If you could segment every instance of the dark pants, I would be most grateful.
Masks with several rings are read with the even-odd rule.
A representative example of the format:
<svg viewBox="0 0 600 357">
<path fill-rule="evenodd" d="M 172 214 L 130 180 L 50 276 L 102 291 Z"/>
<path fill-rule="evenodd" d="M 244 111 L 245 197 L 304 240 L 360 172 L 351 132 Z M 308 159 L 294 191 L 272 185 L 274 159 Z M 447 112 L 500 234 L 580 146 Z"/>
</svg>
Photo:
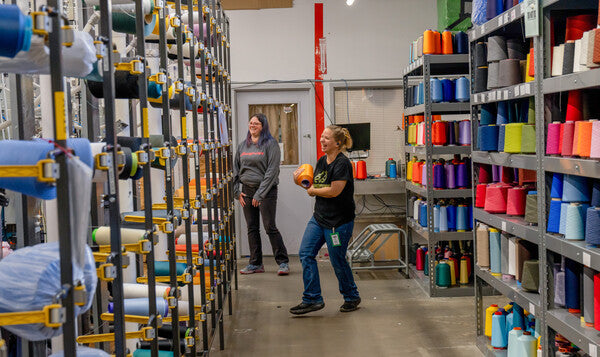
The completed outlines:
<svg viewBox="0 0 600 357">
<path fill-rule="evenodd" d="M 248 236 L 250 252 L 250 257 L 249 264 L 262 266 L 262 247 L 260 235 L 260 225 L 259 217 L 262 215 L 263 226 L 269 238 L 277 264 L 285 263 L 289 262 L 287 251 L 280 233 L 276 226 L 277 186 L 274 186 L 266 195 L 258 207 L 252 206 L 252 202 L 253 196 L 257 188 L 255 188 L 243 185 L 242 192 L 246 195 L 245 200 L 245 206 L 243 209 L 248 228 Z"/>
</svg>

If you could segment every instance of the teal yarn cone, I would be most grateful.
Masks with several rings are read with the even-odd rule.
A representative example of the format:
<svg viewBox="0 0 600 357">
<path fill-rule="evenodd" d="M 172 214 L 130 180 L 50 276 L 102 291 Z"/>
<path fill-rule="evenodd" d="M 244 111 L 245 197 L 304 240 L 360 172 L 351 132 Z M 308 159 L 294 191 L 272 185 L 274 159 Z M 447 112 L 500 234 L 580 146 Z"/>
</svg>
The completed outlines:
<svg viewBox="0 0 600 357">
<path fill-rule="evenodd" d="M 451 275 L 449 263 L 448 265 L 444 259 L 437 264 L 435 269 L 436 279 L 436 285 L 441 288 L 446 288 L 450 286 L 451 282 Z"/>
<path fill-rule="evenodd" d="M 156 276 L 166 276 L 170 275 L 169 262 L 167 261 L 155 261 L 155 272 Z M 176 263 L 176 275 L 181 275 L 184 273 L 187 266 L 185 263 Z"/>
</svg>

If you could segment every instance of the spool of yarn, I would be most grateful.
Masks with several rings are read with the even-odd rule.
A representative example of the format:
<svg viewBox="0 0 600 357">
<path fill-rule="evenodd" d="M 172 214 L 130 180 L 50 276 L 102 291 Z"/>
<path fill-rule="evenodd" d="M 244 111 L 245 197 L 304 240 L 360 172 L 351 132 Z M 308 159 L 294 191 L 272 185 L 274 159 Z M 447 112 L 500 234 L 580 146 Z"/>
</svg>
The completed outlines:
<svg viewBox="0 0 600 357">
<path fill-rule="evenodd" d="M 592 137 L 591 141 L 590 158 L 596 159 L 600 158 L 600 121 L 593 121 L 592 126 Z"/>
<path fill-rule="evenodd" d="M 497 115 L 495 106 L 491 104 L 483 104 L 480 108 L 480 125 L 485 125 L 496 124 L 496 117 Z"/>
<path fill-rule="evenodd" d="M 442 32 L 442 43 L 441 48 L 442 46 L 442 54 L 446 55 L 448 54 L 452 54 L 454 53 L 453 44 L 453 36 L 452 32 L 446 30 Z"/>
<path fill-rule="evenodd" d="M 595 14 L 580 14 L 582 15 L 569 16 L 566 20 L 566 26 L 565 41 L 574 41 L 582 38 L 584 33 L 595 28 L 597 23 L 597 18 Z"/>
<path fill-rule="evenodd" d="M 521 216 L 525 214 L 525 206 L 526 192 L 525 188 L 519 187 L 515 187 L 509 189 L 507 193 L 507 209 L 506 213 L 509 215 Z"/>
<path fill-rule="evenodd" d="M 508 113 L 509 111 L 508 102 L 504 101 L 502 102 L 498 102 L 497 107 L 496 125 L 507 124 L 508 122 Z"/>
<path fill-rule="evenodd" d="M 479 224 L 476 230 L 477 249 L 476 262 L 477 265 L 482 268 L 486 268 L 490 266 L 490 241 L 488 229 L 487 225 Z"/>
<path fill-rule="evenodd" d="M 456 179 L 458 188 L 466 188 L 470 187 L 470 173 L 466 163 L 463 162 L 457 165 L 457 177 Z"/>
<path fill-rule="evenodd" d="M 455 229 L 459 232 L 463 232 L 467 231 L 468 227 L 468 209 L 466 205 L 459 205 L 457 208 L 457 229 Z"/>
<path fill-rule="evenodd" d="M 584 206 L 576 203 L 572 203 L 567 207 L 566 218 L 565 235 L 565 239 L 570 240 L 585 240 L 585 218 L 586 213 L 584 210 Z"/>
<path fill-rule="evenodd" d="M 416 145 L 416 139 L 417 125 L 416 123 L 408 126 L 408 140 L 409 144 Z"/>
<path fill-rule="evenodd" d="M 419 224 L 423 227 L 427 227 L 428 225 L 427 207 L 427 203 L 426 202 L 422 202 L 419 208 Z"/>
<path fill-rule="evenodd" d="M 416 262 L 415 267 L 416 265 L 416 270 L 421 271 L 423 271 L 424 267 L 424 265 L 425 251 L 420 247 L 418 247 L 416 253 Z"/>
<path fill-rule="evenodd" d="M 526 60 L 526 52 L 524 51 L 523 44 L 520 39 L 507 39 L 506 42 L 508 59 L 521 60 Z"/>
<path fill-rule="evenodd" d="M 477 42 L 474 47 L 473 63 L 476 68 L 482 67 L 488 65 L 487 56 L 487 46 L 485 42 Z"/>
<path fill-rule="evenodd" d="M 492 334 L 492 318 L 496 311 L 497 312 L 499 308 L 497 304 L 492 304 L 486 309 L 485 314 L 485 324 L 484 335 L 488 337 L 489 338 L 491 338 Z"/>
<path fill-rule="evenodd" d="M 159 352 L 158 357 L 173 356 L 173 340 L 159 340 L 158 343 Z M 151 341 L 139 341 L 137 345 L 138 345 L 138 349 L 135 351 L 148 351 L 148 354 L 143 355 L 150 357 L 152 356 L 151 351 Z M 185 354 L 185 346 L 186 348 L 185 338 L 180 340 L 181 348 L 181 354 Z M 166 355 L 161 354 L 161 352 L 166 352 Z M 180 302 L 179 306 L 185 305 Z M 184 314 L 179 313 L 179 316 L 182 316 Z"/>
<path fill-rule="evenodd" d="M 17 5 L 0 4 L 0 31 L 3 35 L 0 39 L 0 56 L 12 58 L 20 51 L 28 51 L 31 45 L 32 29 L 32 20 L 31 16 L 25 16 Z"/>
<path fill-rule="evenodd" d="M 425 140 L 426 134 L 426 125 L 424 122 L 420 122 L 417 126 L 417 145 L 425 145 L 426 139 Z"/>
<path fill-rule="evenodd" d="M 600 207 L 600 180 L 596 179 L 593 180 L 592 188 L 591 203 L 590 201 L 591 206 L 598 207 Z"/>
<path fill-rule="evenodd" d="M 459 54 L 468 54 L 469 52 L 469 46 L 468 35 L 463 31 L 459 31 L 455 33 L 454 38 L 455 42 L 454 49 L 454 53 Z"/>
<path fill-rule="evenodd" d="M 567 208 L 569 205 L 569 203 L 561 202 L 560 214 L 559 233 L 564 235 L 566 232 L 566 224 Z"/>
<path fill-rule="evenodd" d="M 301 173 L 300 173 L 295 181 L 296 184 L 305 188 L 308 188 L 312 186 L 313 180 L 313 167 L 309 164 L 302 164 L 299 169 L 302 169 Z"/>
<path fill-rule="evenodd" d="M 519 347 L 518 346 L 518 338 L 523 335 L 523 331 L 521 327 L 513 327 L 511 330 L 509 325 L 507 328 L 509 330 L 508 334 L 507 355 L 508 356 L 521 356 L 515 353 Z M 508 316 L 507 318 L 507 326 L 508 324 Z M 514 316 L 513 314 L 510 315 Z"/>
<path fill-rule="evenodd" d="M 449 79 L 443 79 L 441 80 L 443 95 L 443 102 L 451 102 L 455 101 L 455 86 L 453 81 Z"/>
<path fill-rule="evenodd" d="M 446 142 L 447 140 L 447 145 L 456 145 L 457 141 L 457 136 L 456 134 L 458 130 L 456 128 L 456 122 L 447 122 L 446 133 L 447 133 L 447 137 Z"/>
<path fill-rule="evenodd" d="M 490 20 L 502 12 L 502 9 L 501 11 L 500 9 L 498 13 L 498 1 L 496 0 L 484 0 L 487 2 L 486 11 L 486 20 Z"/>
<path fill-rule="evenodd" d="M 576 121 L 575 124 L 574 139 L 573 146 L 573 150 L 572 154 L 582 157 L 590 157 L 592 141 L 593 121 Z"/>
<path fill-rule="evenodd" d="M 457 269 L 458 267 L 456 258 L 449 257 L 447 260 L 447 264 L 449 265 L 450 269 L 450 279 L 451 285 L 456 285 L 457 283 Z"/>
<path fill-rule="evenodd" d="M 561 156 L 572 156 L 572 151 L 574 135 L 574 130 L 575 126 L 574 122 L 566 122 L 562 124 L 563 132 L 561 148 Z"/>
<path fill-rule="evenodd" d="M 470 99 L 470 85 L 469 80 L 465 77 L 461 77 L 456 80 L 456 88 L 455 97 L 458 102 L 468 102 Z"/>
<path fill-rule="evenodd" d="M 118 12 L 112 11 L 112 27 L 113 31 L 123 33 L 132 34 L 136 34 L 136 17 L 128 13 L 124 12 Z M 158 21 L 158 14 L 149 14 L 144 16 L 144 36 L 149 36 L 153 31 Z"/>
<path fill-rule="evenodd" d="M 565 120 L 568 122 L 573 121 L 578 121 L 583 120 L 583 112 L 582 99 L 582 95 L 580 90 L 573 90 L 569 91 L 567 103 L 566 118 Z"/>
<path fill-rule="evenodd" d="M 498 151 L 498 141 L 499 127 L 495 125 L 487 125 L 485 126 L 480 126 L 478 129 L 479 147 L 481 151 Z"/>
<path fill-rule="evenodd" d="M 155 275 L 158 276 L 168 276 L 170 273 L 169 262 L 167 261 L 155 261 Z M 176 263 L 176 275 L 182 275 L 185 271 L 187 267 L 188 266 L 184 263 Z"/>
<path fill-rule="evenodd" d="M 437 45 L 437 40 L 436 31 L 430 30 L 426 30 L 423 34 L 423 54 L 437 54 L 437 49 L 441 46 Z"/>
<path fill-rule="evenodd" d="M 508 250 L 509 244 L 507 235 L 503 233 L 501 233 L 501 272 L 503 279 L 503 280 L 508 278 L 509 270 L 509 254 Z"/>
<path fill-rule="evenodd" d="M 139 229 L 121 228 L 121 240 L 122 244 L 131 244 L 136 243 L 140 240 L 144 239 L 146 231 Z M 99 245 L 110 245 L 110 227 L 104 226 L 93 230 L 92 234 L 92 238 L 93 242 Z"/>
<path fill-rule="evenodd" d="M 418 100 L 417 104 L 424 104 L 424 85 L 422 81 L 418 86 L 418 97 L 417 95 Z"/>
<path fill-rule="evenodd" d="M 568 41 L 564 44 L 564 48 L 562 72 L 563 75 L 569 74 L 573 72 L 575 52 L 575 41 Z"/>
<path fill-rule="evenodd" d="M 506 41 L 503 36 L 492 36 L 488 38 L 487 47 L 487 59 L 490 63 L 499 61 L 504 60 L 508 58 L 508 53 Z"/>
<path fill-rule="evenodd" d="M 367 173 L 366 162 L 363 160 L 359 160 L 358 162 L 357 160 L 356 166 L 357 170 L 356 179 L 361 180 L 363 180 L 367 178 Z"/>
<path fill-rule="evenodd" d="M 564 307 L 565 303 L 565 281 L 564 260 L 564 256 L 562 259 L 562 264 L 560 263 L 554 264 L 553 270 L 554 276 L 554 304 L 559 307 Z"/>
<path fill-rule="evenodd" d="M 582 277 L 583 283 L 583 318 L 586 324 L 591 327 L 594 326 L 594 277 L 595 271 L 587 266 L 583 266 L 583 273 Z"/>
<path fill-rule="evenodd" d="M 491 183 L 492 181 L 492 169 L 491 165 L 480 164 L 479 167 L 479 173 L 478 178 L 480 183 Z"/>
<path fill-rule="evenodd" d="M 479 93 L 484 92 L 487 90 L 488 86 L 488 81 L 489 71 L 488 66 L 481 66 L 483 67 L 479 67 L 475 68 L 474 77 L 474 87 L 473 92 L 475 93 Z"/>
<path fill-rule="evenodd" d="M 440 208 L 440 220 L 439 231 L 442 232 L 447 232 L 448 230 L 448 224 L 447 207 L 443 205 L 441 205 Z"/>
<path fill-rule="evenodd" d="M 459 282 L 461 285 L 465 285 L 469 284 L 469 264 L 468 260 L 464 255 L 460 260 L 460 277 Z"/>
<path fill-rule="evenodd" d="M 433 145 L 442 145 L 446 144 L 446 129 L 447 125 L 446 122 L 441 121 L 437 121 L 432 123 L 432 141 Z"/>
<path fill-rule="evenodd" d="M 500 233 L 497 229 L 489 228 L 489 240 L 490 262 L 490 271 L 492 275 L 497 276 L 501 276 L 501 237 Z"/>
<path fill-rule="evenodd" d="M 431 78 L 430 81 L 430 87 L 431 101 L 434 103 L 438 103 L 443 101 L 443 92 L 442 85 L 440 80 L 436 78 Z"/>
<path fill-rule="evenodd" d="M 539 260 L 528 260 L 524 262 L 522 270 L 521 286 L 524 290 L 532 292 L 538 292 L 539 288 Z"/>
<path fill-rule="evenodd" d="M 533 336 L 531 331 L 525 331 L 522 335 L 517 338 L 517 347 L 515 356 L 525 356 L 529 357 L 529 356 L 533 357 L 537 355 L 537 339 Z"/>
<path fill-rule="evenodd" d="M 500 87 L 499 83 L 500 71 L 500 67 L 499 62 L 490 62 L 488 66 L 487 77 L 487 89 L 490 90 Z"/>
<path fill-rule="evenodd" d="M 504 148 L 504 152 L 511 153 L 520 153 L 521 151 L 522 138 L 522 134 L 524 123 L 511 123 L 506 125 L 505 131 Z"/>
<path fill-rule="evenodd" d="M 504 59 L 499 62 L 499 71 L 498 84 L 499 87 L 505 87 L 514 85 L 522 82 L 520 66 L 520 61 L 517 59 Z"/>
<path fill-rule="evenodd" d="M 124 312 L 126 315 L 145 316 L 149 316 L 149 306 L 147 298 L 137 298 L 133 299 L 123 299 L 124 307 Z M 161 297 L 156 299 L 157 312 L 163 316 L 167 316 L 168 312 L 168 302 L 163 298 Z M 113 303 L 109 301 L 108 306 L 108 311 L 113 314 Z"/>
<path fill-rule="evenodd" d="M 419 220 L 420 208 L 422 201 L 421 199 L 417 199 L 414 203 L 414 208 L 413 210 L 414 214 L 413 219 L 418 222 Z"/>
<path fill-rule="evenodd" d="M 594 246 L 600 245 L 600 207 L 591 207 L 587 209 L 586 216 L 586 223 L 585 240 L 587 244 Z"/>
<path fill-rule="evenodd" d="M 503 185 L 495 184 L 493 185 L 489 185 L 486 192 L 486 196 L 484 210 L 490 213 L 506 213 L 507 205 L 507 197 L 508 187 Z"/>
<path fill-rule="evenodd" d="M 528 55 L 527 53 L 527 58 L 526 62 L 527 72 L 525 77 L 525 81 L 528 82 L 532 82 L 534 79 L 535 74 L 534 57 L 534 49 L 530 48 Z"/>
<path fill-rule="evenodd" d="M 457 207 L 454 205 L 448 205 L 447 208 L 448 227 L 448 231 L 456 231 L 457 225 Z"/>
<path fill-rule="evenodd" d="M 436 285 L 441 288 L 448 288 L 451 284 L 451 278 L 452 270 L 446 260 L 442 260 L 436 265 L 435 269 Z"/>
<path fill-rule="evenodd" d="M 581 176 L 569 175 L 564 175 L 563 187 L 563 191 L 562 202 L 588 202 L 591 200 L 591 196 L 589 180 L 585 177 Z"/>
<path fill-rule="evenodd" d="M 548 124 L 547 138 L 546 155 L 560 155 L 559 145 L 560 141 L 560 136 L 561 122 L 553 122 Z"/>
<path fill-rule="evenodd" d="M 537 206 L 537 191 L 529 191 L 526 197 L 525 208 L 525 221 L 531 224 L 537 224 L 538 222 L 537 213 L 538 215 Z"/>
<path fill-rule="evenodd" d="M 506 329 L 506 316 L 502 312 L 496 311 L 492 317 L 492 323 L 491 346 L 495 349 L 505 349 L 508 344 L 508 337 L 505 333 Z"/>
<path fill-rule="evenodd" d="M 517 263 L 516 259 L 517 253 L 517 238 L 515 237 L 511 237 L 509 236 L 507 240 L 508 242 L 508 275 L 510 279 L 514 279 L 516 275 L 517 269 Z"/>
<path fill-rule="evenodd" d="M 572 313 L 580 313 L 580 282 L 582 269 L 580 264 L 568 258 L 565 258 L 565 304 L 566 308 Z"/>
<path fill-rule="evenodd" d="M 475 207 L 482 208 L 485 206 L 485 200 L 487 188 L 487 184 L 478 184 L 476 187 L 476 192 Z"/>
<path fill-rule="evenodd" d="M 444 189 L 445 187 L 446 180 L 445 175 L 445 170 L 444 165 L 440 163 L 436 163 L 433 167 L 434 175 L 434 182 L 433 184 L 435 189 Z"/>
<path fill-rule="evenodd" d="M 507 184 L 512 184 L 514 181 L 514 169 L 512 168 L 502 166 L 500 169 L 501 169 L 501 182 Z"/>
<path fill-rule="evenodd" d="M 536 150 L 536 139 L 535 126 L 533 125 L 524 124 L 522 127 L 521 146 L 521 153 L 526 154 L 534 154 Z"/>
<path fill-rule="evenodd" d="M 456 188 L 455 177 L 455 166 L 451 163 L 446 163 L 444 167 L 445 169 L 445 178 L 446 180 L 445 187 L 449 189 L 453 189 Z"/>
<path fill-rule="evenodd" d="M 422 175 L 420 183 L 424 186 L 427 186 L 428 182 L 428 174 L 426 165 L 424 165 L 422 171 L 421 170 Z"/>
<path fill-rule="evenodd" d="M 459 144 L 463 146 L 467 146 L 471 145 L 471 124 L 470 120 L 463 120 L 459 122 L 459 141 L 458 139 Z"/>
<path fill-rule="evenodd" d="M 564 62 L 564 51 L 565 47 L 564 44 L 560 44 L 562 45 L 555 46 L 553 47 L 552 56 L 552 63 L 551 74 L 553 77 L 562 75 L 563 66 Z"/>
</svg>

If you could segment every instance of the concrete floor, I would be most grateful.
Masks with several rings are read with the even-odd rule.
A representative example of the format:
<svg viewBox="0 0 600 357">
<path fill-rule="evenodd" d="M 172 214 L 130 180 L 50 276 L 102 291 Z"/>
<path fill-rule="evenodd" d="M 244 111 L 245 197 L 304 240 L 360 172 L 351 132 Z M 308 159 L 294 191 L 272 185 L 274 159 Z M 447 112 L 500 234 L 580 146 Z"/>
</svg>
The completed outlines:
<svg viewBox="0 0 600 357">
<path fill-rule="evenodd" d="M 271 257 L 265 257 L 266 273 L 243 276 L 239 275 L 239 290 L 233 293 L 233 316 L 225 316 L 225 351 L 218 351 L 218 340 L 213 346 L 212 355 L 220 357 L 237 356 L 400 356 L 483 356 L 474 345 L 475 337 L 474 299 L 470 297 L 464 298 L 428 298 L 414 281 L 405 279 L 396 271 L 361 272 L 354 276 L 363 300 L 358 311 L 347 313 L 338 312 L 343 300 L 338 291 L 338 284 L 329 261 L 320 261 L 319 265 L 323 294 L 326 306 L 323 310 L 298 317 L 291 315 L 288 311 L 290 307 L 299 304 L 303 288 L 301 266 L 297 257 L 290 258 L 291 274 L 282 278 L 276 275 L 277 266 Z M 239 263 L 242 268 L 248 260 L 242 258 Z"/>
</svg>

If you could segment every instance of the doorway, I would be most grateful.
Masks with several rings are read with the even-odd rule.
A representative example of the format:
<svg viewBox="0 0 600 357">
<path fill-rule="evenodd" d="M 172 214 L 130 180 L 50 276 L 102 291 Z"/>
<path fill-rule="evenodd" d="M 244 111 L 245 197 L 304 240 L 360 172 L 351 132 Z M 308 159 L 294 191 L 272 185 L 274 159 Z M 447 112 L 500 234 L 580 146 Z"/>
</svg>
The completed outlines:
<svg viewBox="0 0 600 357">
<path fill-rule="evenodd" d="M 309 163 L 314 166 L 316 162 L 315 135 L 315 124 L 309 89 L 303 90 L 259 91 L 236 91 L 236 115 L 237 119 L 235 139 L 236 146 L 246 138 L 250 116 L 257 113 L 266 114 L 272 135 L 279 142 L 281 153 L 276 222 L 284 240 L 288 253 L 294 255 L 298 254 L 300 244 L 305 227 L 313 212 L 314 199 L 308 196 L 304 190 L 293 183 L 293 173 L 300 164 Z M 247 239 L 247 228 L 241 207 L 237 202 L 236 219 L 238 226 L 238 241 L 241 256 L 250 255 Z M 272 255 L 270 244 L 261 222 L 262 251 L 265 256 Z"/>
</svg>

